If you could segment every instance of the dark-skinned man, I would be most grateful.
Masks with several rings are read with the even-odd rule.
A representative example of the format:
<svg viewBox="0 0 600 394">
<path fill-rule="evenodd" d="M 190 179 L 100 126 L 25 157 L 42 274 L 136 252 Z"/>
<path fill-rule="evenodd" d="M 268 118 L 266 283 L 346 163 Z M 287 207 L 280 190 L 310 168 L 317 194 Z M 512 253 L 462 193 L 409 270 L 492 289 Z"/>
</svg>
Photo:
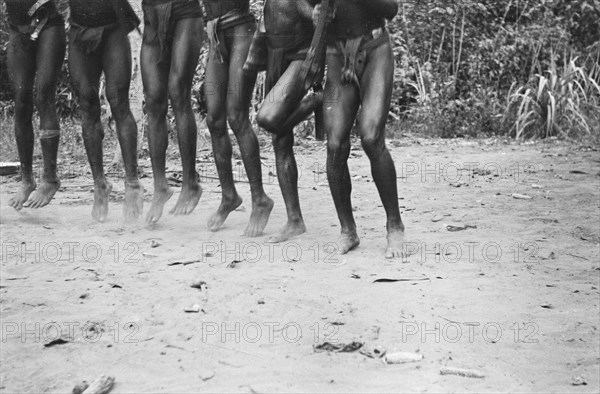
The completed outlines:
<svg viewBox="0 0 600 394">
<path fill-rule="evenodd" d="M 222 200 L 217 212 L 211 216 L 208 222 L 208 229 L 215 232 L 221 227 L 230 213 L 241 205 L 242 201 L 235 188 L 232 169 L 232 148 L 227 127 L 228 123 L 237 139 L 251 189 L 252 199 L 252 211 L 249 222 L 242 235 L 253 237 L 261 235 L 267 223 L 274 203 L 264 192 L 258 139 L 252 129 L 249 118 L 250 101 L 256 79 L 256 72 L 241 72 L 257 25 L 249 9 L 249 0 L 203 0 L 207 19 L 207 35 L 209 42 L 209 57 L 207 62 L 204 88 L 207 106 L 207 125 L 211 134 L 213 152 L 222 190 Z"/>
<path fill-rule="evenodd" d="M 297 183 L 298 179 L 298 172 L 293 150 L 294 137 L 293 127 L 321 105 L 322 95 L 318 94 L 306 95 L 307 91 L 299 77 L 301 67 L 305 58 L 313 36 L 312 16 L 314 3 L 306 0 L 266 0 L 264 12 L 264 23 L 268 55 L 265 93 L 268 92 L 257 116 L 257 123 L 273 135 L 273 143 L 276 156 L 277 175 L 287 211 L 287 222 L 279 232 L 270 238 L 268 242 L 283 242 L 294 236 L 304 233 L 306 229 L 300 207 Z"/>
<path fill-rule="evenodd" d="M 169 99 L 173 108 L 183 169 L 182 180 L 182 189 L 177 202 L 170 212 L 176 215 L 188 215 L 194 210 L 202 194 L 195 167 L 196 162 L 197 128 L 191 104 L 191 93 L 193 78 L 198 61 L 204 33 L 201 7 L 197 0 L 143 0 L 142 4 L 144 13 L 144 30 L 141 54 L 141 66 L 148 120 L 148 130 L 149 146 L 154 178 L 154 193 L 150 209 L 145 219 L 152 224 L 157 222 L 162 215 L 165 203 L 170 199 L 173 193 L 168 184 L 166 176 L 166 152 L 168 144 L 167 111 Z"/>
<path fill-rule="evenodd" d="M 61 185 L 57 173 L 57 158 L 60 135 L 60 126 L 55 104 L 57 82 L 64 57 L 66 44 L 63 18 L 58 14 L 54 1 L 16 0 L 5 0 L 9 27 L 9 40 L 7 50 L 8 70 L 14 93 L 15 110 L 14 129 L 21 166 L 22 184 L 16 195 L 10 199 L 9 205 L 20 211 L 24 207 L 39 208 L 48 205 Z M 34 101 L 40 118 L 39 135 L 43 158 L 43 170 L 41 183 L 38 188 L 33 175 L 33 154 L 35 142 L 33 126 Z"/>
<path fill-rule="evenodd" d="M 99 95 L 101 73 L 105 74 L 105 94 L 115 121 L 125 169 L 125 193 L 123 211 L 124 218 L 128 221 L 137 219 L 143 212 L 143 189 L 138 178 L 137 145 L 137 126 L 130 108 L 129 98 L 132 64 L 131 49 L 128 34 L 139 25 L 139 20 L 126 0 L 70 0 L 69 62 L 70 76 L 79 100 L 82 116 L 82 124 L 83 138 L 94 181 L 94 202 L 92 212 L 93 218 L 100 222 L 104 222 L 108 213 L 108 199 L 113 185 L 105 178 L 103 160 L 103 145 L 104 132 L 101 120 L 101 107 Z"/>
<path fill-rule="evenodd" d="M 351 180 L 347 161 L 350 153 L 350 132 L 355 122 L 358 110 L 361 108 L 357 126 L 363 147 L 371 163 L 371 171 L 387 216 L 387 247 L 385 253 L 386 258 L 401 258 L 404 236 L 404 228 L 399 211 L 396 172 L 392 158 L 385 144 L 385 125 L 389 110 L 393 86 L 394 60 L 390 38 L 385 26 L 385 19 L 392 19 L 398 11 L 397 0 L 347 0 L 336 2 L 335 16 L 328 30 L 327 71 L 324 105 L 324 122 L 328 137 L 327 148 L 327 166 L 328 180 L 341 227 L 341 236 L 339 242 L 339 251 L 342 255 L 357 247 L 360 243 L 352 211 L 351 196 Z M 321 11 L 318 5 L 314 13 L 316 19 Z"/>
</svg>

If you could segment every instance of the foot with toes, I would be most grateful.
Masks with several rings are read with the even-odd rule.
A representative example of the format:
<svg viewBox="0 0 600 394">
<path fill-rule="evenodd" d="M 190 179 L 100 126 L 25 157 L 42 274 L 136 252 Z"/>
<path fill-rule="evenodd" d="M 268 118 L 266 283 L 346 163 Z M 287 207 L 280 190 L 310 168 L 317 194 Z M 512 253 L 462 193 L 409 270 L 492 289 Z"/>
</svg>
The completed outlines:
<svg viewBox="0 0 600 394">
<path fill-rule="evenodd" d="M 99 222 L 102 223 L 106 220 L 108 213 L 108 204 L 109 196 L 112 191 L 112 184 L 105 179 L 95 182 L 94 189 L 94 200 L 92 213 L 92 217 Z"/>
<path fill-rule="evenodd" d="M 253 206 L 252 211 L 249 222 L 245 230 L 242 235 L 249 237 L 256 237 L 262 235 L 263 231 L 267 224 L 272 210 L 274 205 L 274 201 L 265 195 L 261 200 L 257 202 L 253 202 Z"/>
<path fill-rule="evenodd" d="M 142 215 L 143 209 L 143 198 L 144 190 L 143 186 L 138 181 L 133 182 L 126 182 L 125 187 L 125 195 L 123 209 L 123 216 L 126 221 L 133 221 L 138 219 Z"/>
<path fill-rule="evenodd" d="M 193 212 L 193 211 L 197 205 L 202 194 L 202 189 L 199 184 L 195 183 L 188 186 L 184 185 L 181 192 L 177 202 L 175 206 L 169 212 L 174 215 L 188 215 Z"/>
<path fill-rule="evenodd" d="M 11 198 L 9 202 L 9 205 L 18 211 L 22 209 L 29 198 L 31 194 L 36 188 L 36 183 L 32 180 L 28 181 L 24 180 L 16 195 Z"/>
<path fill-rule="evenodd" d="M 385 253 L 385 257 L 388 259 L 401 258 L 408 257 L 407 254 L 404 243 L 405 242 L 404 235 L 404 231 L 400 230 L 389 230 L 387 237 L 387 245 Z"/>
<path fill-rule="evenodd" d="M 153 197 L 149 211 L 146 216 L 146 221 L 150 224 L 156 224 L 163 214 L 164 206 L 168 200 L 173 196 L 173 192 L 169 186 L 166 185 L 164 186 L 155 187 Z"/>
<path fill-rule="evenodd" d="M 32 208 L 40 208 L 45 206 L 49 204 L 60 187 L 60 181 L 50 181 L 44 180 L 38 188 L 31 195 L 25 206 Z"/>
<path fill-rule="evenodd" d="M 231 198 L 227 198 L 223 197 L 220 205 L 216 212 L 209 218 L 207 225 L 209 231 L 214 232 L 218 231 L 223 225 L 229 214 L 239 207 L 243 202 L 241 198 L 237 194 Z"/>
<path fill-rule="evenodd" d="M 340 235 L 338 242 L 338 248 L 339 254 L 344 255 L 359 246 L 360 240 L 356 232 L 357 231 L 343 231 Z"/>
<path fill-rule="evenodd" d="M 290 239 L 295 236 L 297 236 L 306 232 L 306 227 L 303 220 L 302 219 L 295 221 L 290 221 L 275 235 L 269 238 L 267 242 L 270 243 L 277 243 L 284 242 Z"/>
</svg>

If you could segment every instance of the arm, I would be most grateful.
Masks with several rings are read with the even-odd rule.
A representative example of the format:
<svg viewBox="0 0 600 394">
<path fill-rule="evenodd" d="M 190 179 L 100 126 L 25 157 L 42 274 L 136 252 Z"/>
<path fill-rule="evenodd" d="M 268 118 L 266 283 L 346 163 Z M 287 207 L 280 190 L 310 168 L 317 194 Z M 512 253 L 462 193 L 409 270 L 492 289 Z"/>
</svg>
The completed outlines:
<svg viewBox="0 0 600 394">
<path fill-rule="evenodd" d="M 393 19 L 398 12 L 398 4 L 397 0 L 361 0 L 361 3 L 372 13 L 390 20 Z"/>
</svg>

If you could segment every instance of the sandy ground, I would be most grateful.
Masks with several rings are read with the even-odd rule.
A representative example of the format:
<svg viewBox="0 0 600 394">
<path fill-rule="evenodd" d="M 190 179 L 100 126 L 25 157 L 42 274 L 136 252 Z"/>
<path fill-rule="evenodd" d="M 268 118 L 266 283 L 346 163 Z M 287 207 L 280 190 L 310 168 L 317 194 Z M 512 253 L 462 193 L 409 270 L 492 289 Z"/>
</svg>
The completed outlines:
<svg viewBox="0 0 600 394">
<path fill-rule="evenodd" d="M 106 374 L 117 377 L 113 393 L 152 392 L 422 392 L 495 392 L 502 391 L 599 392 L 599 326 L 600 163 L 597 150 L 556 142 L 519 145 L 496 140 L 447 141 L 406 138 L 388 142 L 398 170 L 401 209 L 407 230 L 406 260 L 387 261 L 382 257 L 385 244 L 384 214 L 370 172 L 368 159 L 355 142 L 350 160 L 353 183 L 353 201 L 362 242 L 358 249 L 345 256 L 338 256 L 335 244 L 339 228 L 324 172 L 326 152 L 321 142 L 302 143 L 296 150 L 301 173 L 300 192 L 308 233 L 282 245 L 267 245 L 265 240 L 285 223 L 285 211 L 275 176 L 273 150 L 263 150 L 266 190 L 277 203 L 263 238 L 250 239 L 239 236 L 249 216 L 249 189 L 238 164 L 235 176 L 246 208 L 232 214 L 221 232 L 209 233 L 204 224 L 219 204 L 220 190 L 208 150 L 199 151 L 198 166 L 205 192 L 196 211 L 188 217 L 164 216 L 156 227 L 121 222 L 122 184 L 115 170 L 113 199 L 107 224 L 94 223 L 91 217 L 91 184 L 87 163 L 63 159 L 63 187 L 51 205 L 41 210 L 16 212 L 6 204 L 18 185 L 16 177 L 2 177 L 0 213 L 2 256 L 0 283 L 0 309 L 2 324 L 0 392 L 70 392 L 76 383 Z M 316 352 L 314 347 L 325 342 L 337 344 L 361 341 L 364 347 L 423 354 L 422 361 L 391 366 L 359 353 Z M 481 379 L 440 375 L 441 366 L 476 369 L 486 375 Z M 175 160 L 168 166 L 175 179 L 180 166 Z M 150 174 L 149 160 L 141 160 L 144 170 Z M 142 179 L 151 191 L 151 177 Z M 513 193 L 532 197 L 518 200 Z M 184 312 L 195 305 L 198 313 Z"/>
</svg>

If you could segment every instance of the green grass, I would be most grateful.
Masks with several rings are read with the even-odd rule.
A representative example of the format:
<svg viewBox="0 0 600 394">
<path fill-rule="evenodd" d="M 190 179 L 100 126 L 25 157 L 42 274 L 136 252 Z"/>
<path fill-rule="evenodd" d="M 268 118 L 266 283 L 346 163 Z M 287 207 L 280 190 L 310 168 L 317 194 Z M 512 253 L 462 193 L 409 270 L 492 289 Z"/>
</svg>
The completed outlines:
<svg viewBox="0 0 600 394">
<path fill-rule="evenodd" d="M 578 58 L 573 58 L 560 70 L 553 60 L 547 71 L 543 74 L 536 74 L 526 85 L 513 87 L 509 94 L 510 100 L 509 110 L 516 110 L 516 118 L 511 131 L 517 140 L 525 138 L 544 138 L 555 136 L 567 139 L 586 139 L 598 142 L 600 135 L 600 87 L 598 83 L 600 79 L 600 67 L 596 62 L 588 69 L 581 65 L 589 62 L 578 62 Z"/>
</svg>

